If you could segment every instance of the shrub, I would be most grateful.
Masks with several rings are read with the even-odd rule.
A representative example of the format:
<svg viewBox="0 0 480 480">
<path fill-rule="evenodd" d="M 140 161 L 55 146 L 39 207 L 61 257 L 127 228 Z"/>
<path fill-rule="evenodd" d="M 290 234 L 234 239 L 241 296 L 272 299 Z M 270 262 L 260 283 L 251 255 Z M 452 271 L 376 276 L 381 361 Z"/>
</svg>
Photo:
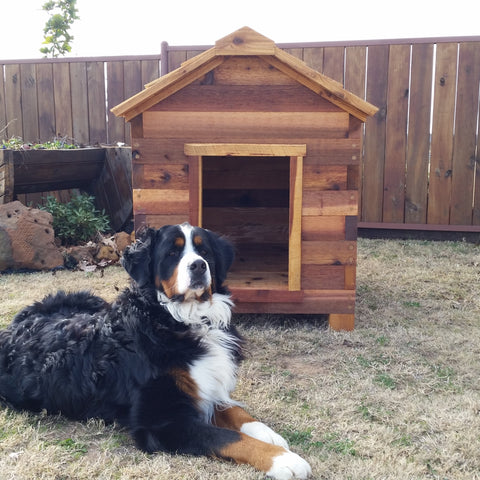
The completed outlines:
<svg viewBox="0 0 480 480">
<path fill-rule="evenodd" d="M 82 194 L 72 198 L 68 203 L 60 203 L 55 197 L 51 196 L 47 197 L 45 206 L 39 208 L 51 213 L 53 217 L 53 228 L 57 237 L 61 240 L 63 245 L 71 245 L 89 241 L 93 239 L 97 232 L 106 232 L 109 228 L 109 219 L 105 212 L 96 210 L 94 203 L 94 197 L 86 194 Z"/>
</svg>

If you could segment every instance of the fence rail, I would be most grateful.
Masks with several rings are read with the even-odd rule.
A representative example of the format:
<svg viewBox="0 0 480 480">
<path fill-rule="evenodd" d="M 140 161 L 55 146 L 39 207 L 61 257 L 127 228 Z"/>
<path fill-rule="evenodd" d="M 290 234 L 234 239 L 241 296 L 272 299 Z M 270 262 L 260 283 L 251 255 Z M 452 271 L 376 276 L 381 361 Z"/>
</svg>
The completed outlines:
<svg viewBox="0 0 480 480">
<path fill-rule="evenodd" d="M 278 45 L 317 70 L 342 83 L 349 90 L 380 108 L 376 116 L 366 122 L 363 159 L 360 226 L 369 227 L 393 227 L 480 231 L 479 95 L 480 79 L 480 36 L 447 38 L 293 44 Z M 139 91 L 146 83 L 178 67 L 183 61 L 205 50 L 209 46 L 172 47 L 163 42 L 161 54 L 157 56 L 18 61 L 0 61 L 0 139 L 18 135 L 27 141 L 46 141 L 55 136 L 70 137 L 85 144 L 129 142 L 129 127 L 110 113 L 110 108 Z"/>
</svg>

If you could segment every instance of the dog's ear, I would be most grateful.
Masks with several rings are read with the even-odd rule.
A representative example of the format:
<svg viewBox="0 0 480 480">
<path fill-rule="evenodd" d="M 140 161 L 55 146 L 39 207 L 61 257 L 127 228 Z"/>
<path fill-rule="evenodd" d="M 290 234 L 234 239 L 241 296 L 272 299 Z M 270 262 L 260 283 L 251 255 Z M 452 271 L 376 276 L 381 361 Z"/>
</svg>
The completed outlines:
<svg viewBox="0 0 480 480">
<path fill-rule="evenodd" d="M 234 257 L 234 249 L 232 245 L 225 237 L 221 237 L 211 231 L 207 231 L 209 235 L 209 240 L 213 248 L 215 255 L 215 282 L 218 293 L 223 293 L 223 284 L 226 279 L 228 271 L 233 263 Z"/>
<path fill-rule="evenodd" d="M 147 227 L 141 227 L 136 233 L 136 242 L 125 249 L 121 261 L 123 266 L 132 279 L 136 282 L 139 287 L 143 287 L 152 282 L 151 263 L 151 255 L 152 249 L 155 239 L 155 230 Z"/>
</svg>

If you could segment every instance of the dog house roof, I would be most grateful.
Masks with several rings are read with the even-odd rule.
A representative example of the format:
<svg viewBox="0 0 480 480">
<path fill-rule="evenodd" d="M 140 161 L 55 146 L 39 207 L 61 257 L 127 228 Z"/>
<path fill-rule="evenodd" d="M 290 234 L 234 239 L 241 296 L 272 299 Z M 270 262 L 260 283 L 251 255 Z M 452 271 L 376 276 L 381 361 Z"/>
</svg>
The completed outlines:
<svg viewBox="0 0 480 480">
<path fill-rule="evenodd" d="M 257 56 L 272 66 L 355 117 L 363 121 L 377 112 L 378 108 L 343 88 L 342 84 L 312 69 L 299 59 L 277 47 L 273 41 L 248 27 L 244 27 L 217 41 L 213 47 L 185 62 L 177 69 L 146 85 L 145 89 L 113 108 L 112 112 L 117 116 L 122 116 L 129 121 L 176 92 L 190 84 L 218 66 L 227 58 L 233 56 Z"/>
</svg>

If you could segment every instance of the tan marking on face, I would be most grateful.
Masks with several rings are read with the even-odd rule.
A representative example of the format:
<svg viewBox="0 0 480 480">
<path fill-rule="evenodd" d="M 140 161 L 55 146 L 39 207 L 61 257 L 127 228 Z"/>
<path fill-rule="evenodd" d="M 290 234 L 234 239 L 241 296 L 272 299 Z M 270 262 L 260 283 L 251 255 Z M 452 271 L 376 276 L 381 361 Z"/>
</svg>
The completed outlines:
<svg viewBox="0 0 480 480">
<path fill-rule="evenodd" d="M 172 298 L 173 296 L 177 294 L 177 280 L 178 270 L 176 267 L 172 275 L 169 279 L 163 280 L 159 280 L 165 294 L 168 298 Z"/>
<path fill-rule="evenodd" d="M 211 299 L 212 295 L 212 289 L 210 285 L 201 295 L 195 295 L 196 300 L 201 301 L 207 301 Z"/>
<path fill-rule="evenodd" d="M 240 433 L 240 440 L 225 446 L 219 450 L 219 454 L 224 458 L 231 459 L 237 463 L 242 463 L 249 464 L 261 471 L 268 472 L 271 468 L 275 458 L 287 452 L 283 447 L 274 445 L 260 441 L 242 433 Z"/>
<path fill-rule="evenodd" d="M 184 247 L 185 243 L 185 239 L 182 237 L 177 237 L 174 243 L 176 247 Z"/>
<path fill-rule="evenodd" d="M 193 237 L 193 243 L 197 246 L 201 245 L 203 242 L 203 240 L 201 236 L 197 235 Z"/>
</svg>

